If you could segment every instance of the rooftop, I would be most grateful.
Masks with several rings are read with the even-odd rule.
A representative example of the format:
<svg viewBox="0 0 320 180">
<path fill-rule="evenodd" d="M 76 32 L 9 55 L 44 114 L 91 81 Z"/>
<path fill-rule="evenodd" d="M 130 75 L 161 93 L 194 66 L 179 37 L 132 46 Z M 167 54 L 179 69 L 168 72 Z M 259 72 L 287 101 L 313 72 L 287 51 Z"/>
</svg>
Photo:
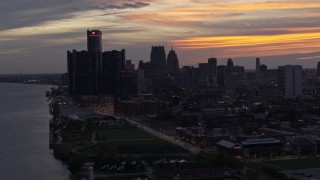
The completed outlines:
<svg viewBox="0 0 320 180">
<path fill-rule="evenodd" d="M 277 139 L 271 138 L 265 138 L 261 139 L 249 139 L 245 141 L 242 142 L 243 145 L 249 145 L 264 144 L 279 143 L 281 143 L 281 141 Z"/>
<path fill-rule="evenodd" d="M 224 140 L 222 140 L 217 143 L 217 144 L 224 147 L 229 148 L 231 148 L 235 146 L 237 144 Z"/>
</svg>

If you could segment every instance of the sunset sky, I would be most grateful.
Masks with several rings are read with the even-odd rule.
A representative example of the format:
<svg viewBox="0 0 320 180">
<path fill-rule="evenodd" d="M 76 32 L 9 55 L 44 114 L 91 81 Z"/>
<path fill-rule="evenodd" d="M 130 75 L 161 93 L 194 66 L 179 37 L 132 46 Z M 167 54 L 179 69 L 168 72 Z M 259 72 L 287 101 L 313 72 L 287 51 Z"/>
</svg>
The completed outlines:
<svg viewBox="0 0 320 180">
<path fill-rule="evenodd" d="M 149 61 L 151 45 L 165 45 L 167 53 L 173 45 L 179 57 L 180 65 L 193 65 L 197 67 L 197 63 L 204 62 L 209 58 L 213 56 L 218 58 L 218 64 L 226 64 L 226 58 L 233 58 L 236 65 L 244 65 L 248 69 L 253 68 L 255 64 L 255 58 L 260 57 L 262 62 L 271 68 L 275 68 L 279 65 L 290 64 L 300 64 L 307 68 L 315 68 L 317 61 L 320 61 L 320 0 L 182 0 L 53 0 L 49 1 L 39 0 L 11 0 L 9 1 L 0 1 L 0 74 L 9 73 L 18 73 L 21 69 L 22 73 L 66 72 L 66 51 L 74 49 L 81 50 L 86 48 L 86 29 L 100 29 L 103 33 L 103 50 L 126 49 L 127 59 L 131 59 L 136 63 L 140 60 Z"/>
</svg>

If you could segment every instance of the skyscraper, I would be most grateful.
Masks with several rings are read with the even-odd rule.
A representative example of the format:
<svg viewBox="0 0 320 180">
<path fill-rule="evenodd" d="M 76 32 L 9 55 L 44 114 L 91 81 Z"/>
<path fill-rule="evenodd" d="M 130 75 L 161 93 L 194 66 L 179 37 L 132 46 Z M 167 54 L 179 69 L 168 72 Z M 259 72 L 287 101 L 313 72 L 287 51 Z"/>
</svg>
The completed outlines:
<svg viewBox="0 0 320 180">
<path fill-rule="evenodd" d="M 173 76 L 177 76 L 179 71 L 179 63 L 178 58 L 176 52 L 172 49 L 171 49 L 168 54 L 167 61 L 167 73 L 173 75 Z"/>
<path fill-rule="evenodd" d="M 232 59 L 228 59 L 227 64 L 227 72 L 230 73 L 231 73 L 232 69 L 234 65 Z"/>
<path fill-rule="evenodd" d="M 97 95 L 101 90 L 102 72 L 101 74 L 102 52 L 102 32 L 98 30 L 87 30 L 87 50 L 89 54 L 90 58 L 90 61 L 92 69 L 91 68 L 93 75 L 92 79 L 93 87 L 93 95 Z"/>
<path fill-rule="evenodd" d="M 90 57 L 88 52 L 86 51 L 82 51 L 78 52 L 75 50 L 71 51 L 73 52 L 69 51 L 67 53 L 68 75 L 68 79 L 69 93 L 76 96 L 87 95 L 93 95 L 94 93 L 94 73 Z"/>
<path fill-rule="evenodd" d="M 156 66 L 158 66 L 158 68 L 164 68 L 166 64 L 166 55 L 164 46 L 152 46 L 152 48 L 150 58 L 152 64 Z"/>
<path fill-rule="evenodd" d="M 115 50 L 111 51 L 107 51 L 103 53 L 102 64 L 102 83 L 103 87 L 102 90 L 103 94 L 109 94 L 116 95 L 118 85 L 117 83 L 119 79 L 120 75 L 120 72 L 125 69 L 125 51 L 123 48 L 120 52 Z"/>
<path fill-rule="evenodd" d="M 164 46 L 152 46 L 150 58 L 151 68 L 152 72 L 151 77 L 152 86 L 152 90 L 154 93 L 158 93 L 160 89 L 166 87 L 166 80 L 165 78 L 167 70 L 166 69 L 166 55 Z"/>
<path fill-rule="evenodd" d="M 226 85 L 227 71 L 227 66 L 223 65 L 221 65 L 217 67 L 217 84 L 223 87 Z"/>
<path fill-rule="evenodd" d="M 287 65 L 285 66 L 279 66 L 278 69 L 278 80 L 279 86 L 283 89 L 284 93 L 284 96 L 289 97 L 303 96 L 302 85 L 302 66 L 298 65 Z"/>
<path fill-rule="evenodd" d="M 100 67 L 101 62 L 102 40 L 102 35 L 101 31 L 97 30 L 87 30 L 87 51 L 82 51 L 78 52 L 75 50 L 67 52 L 68 62 L 68 66 L 69 92 L 74 95 L 78 96 L 83 95 L 95 95 L 99 93 L 101 81 L 100 73 L 101 65 Z"/>
<path fill-rule="evenodd" d="M 209 58 L 208 61 L 210 75 L 208 77 L 208 81 L 210 85 L 215 85 L 217 82 L 217 59 L 215 58 Z"/>
<path fill-rule="evenodd" d="M 317 76 L 319 79 L 320 75 L 320 62 L 318 62 L 317 65 Z"/>
<path fill-rule="evenodd" d="M 260 70 L 260 58 L 256 58 L 256 79 L 259 80 L 260 78 L 261 71 Z"/>
<path fill-rule="evenodd" d="M 214 75 L 218 74 L 217 73 L 217 59 L 215 58 L 209 58 L 208 61 L 210 72 L 211 73 Z"/>
<path fill-rule="evenodd" d="M 199 70 L 199 85 L 202 86 L 212 86 L 216 84 L 217 65 L 217 59 L 215 58 L 209 58 L 208 61 L 208 63 L 200 63 L 198 64 Z"/>
<path fill-rule="evenodd" d="M 102 52 L 102 32 L 98 30 L 87 30 L 87 50 L 93 52 L 93 51 L 97 51 Z"/>
</svg>

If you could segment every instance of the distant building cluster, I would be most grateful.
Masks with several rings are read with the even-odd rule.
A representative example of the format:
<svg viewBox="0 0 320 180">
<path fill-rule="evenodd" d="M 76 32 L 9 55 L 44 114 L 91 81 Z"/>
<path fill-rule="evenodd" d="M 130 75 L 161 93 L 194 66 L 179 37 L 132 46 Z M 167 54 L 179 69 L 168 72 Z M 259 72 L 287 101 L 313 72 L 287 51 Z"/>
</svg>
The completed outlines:
<svg viewBox="0 0 320 180">
<path fill-rule="evenodd" d="M 167 56 L 164 46 L 152 46 L 150 57 L 150 61 L 146 62 L 142 60 L 139 62 L 137 71 L 131 60 L 126 60 L 125 50 L 102 51 L 102 32 L 98 30 L 87 30 L 87 50 L 79 51 L 75 50 L 67 52 L 68 66 L 68 76 L 67 76 L 70 95 L 75 96 L 89 95 L 90 96 L 110 95 L 124 99 L 128 99 L 144 93 L 152 93 L 156 95 L 173 90 L 177 91 L 182 90 L 186 94 L 205 91 L 209 89 L 221 90 L 234 90 L 241 87 L 246 86 L 251 82 L 261 83 L 262 82 L 269 82 L 264 86 L 260 86 L 256 93 L 261 97 L 297 97 L 303 94 L 302 82 L 303 74 L 302 66 L 294 65 L 280 66 L 274 70 L 268 70 L 267 66 L 261 63 L 260 58 L 256 58 L 256 68 L 255 73 L 248 73 L 243 66 L 234 65 L 233 60 L 229 58 L 226 65 L 217 65 L 217 58 L 209 58 L 207 63 L 199 63 L 198 67 L 188 66 L 179 67 L 179 60 L 177 54 L 172 47 Z M 317 74 L 319 74 L 319 64 Z M 273 84 L 268 83 L 273 81 Z"/>
</svg>

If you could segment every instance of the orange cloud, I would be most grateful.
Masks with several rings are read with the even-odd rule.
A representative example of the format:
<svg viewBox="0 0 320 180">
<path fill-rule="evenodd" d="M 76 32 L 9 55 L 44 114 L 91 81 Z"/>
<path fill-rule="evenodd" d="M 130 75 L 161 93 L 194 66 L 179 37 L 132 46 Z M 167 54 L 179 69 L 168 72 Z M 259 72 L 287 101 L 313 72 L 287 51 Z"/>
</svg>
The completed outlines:
<svg viewBox="0 0 320 180">
<path fill-rule="evenodd" d="M 279 10 L 292 10 L 311 9 L 320 8 L 320 3 L 315 3 L 312 1 L 305 2 L 285 1 L 273 2 L 239 3 L 222 4 L 208 5 L 203 5 L 179 7 L 169 8 L 165 9 L 161 9 L 156 12 L 147 12 L 123 15 L 119 16 L 122 18 L 128 20 L 157 20 L 173 22 L 203 21 L 208 20 L 212 20 L 217 17 L 227 17 L 231 15 L 243 15 L 239 12 L 245 13 L 249 11 L 256 11 Z M 308 13 L 304 16 L 308 17 Z M 271 17 L 275 14 L 270 14 Z M 284 15 L 288 17 L 288 14 Z"/>
<path fill-rule="evenodd" d="M 181 7 L 172 9 L 172 11 L 179 12 L 203 12 L 230 11 L 249 11 L 270 10 L 279 10 L 300 9 L 320 8 L 320 4 L 319 3 L 307 2 L 283 1 L 279 1 L 277 2 L 268 2 L 248 3 L 237 3 L 222 5 L 213 5 L 201 6 L 185 7 Z"/>
<path fill-rule="evenodd" d="M 184 49 L 222 49 L 223 53 L 219 55 L 223 57 L 228 57 L 232 56 L 237 57 L 246 57 L 251 54 L 262 56 L 273 55 L 282 55 L 296 53 L 306 53 L 313 52 L 319 50 L 320 46 L 319 42 L 320 38 L 320 32 L 312 32 L 310 33 L 295 33 L 291 34 L 271 35 L 245 36 L 227 36 L 205 37 L 200 37 L 188 38 L 180 40 L 175 40 L 170 43 L 174 44 L 177 47 Z"/>
</svg>

